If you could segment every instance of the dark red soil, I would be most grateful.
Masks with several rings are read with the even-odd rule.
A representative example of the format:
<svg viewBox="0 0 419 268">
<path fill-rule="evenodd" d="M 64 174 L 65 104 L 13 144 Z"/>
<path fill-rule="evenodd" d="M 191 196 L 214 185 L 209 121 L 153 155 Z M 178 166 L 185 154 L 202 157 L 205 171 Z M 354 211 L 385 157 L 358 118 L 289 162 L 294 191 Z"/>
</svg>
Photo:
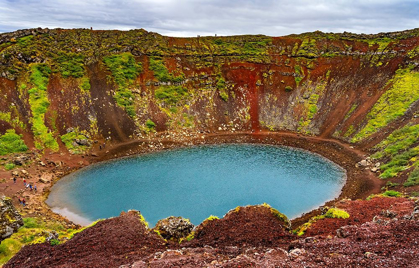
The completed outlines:
<svg viewBox="0 0 419 268">
<path fill-rule="evenodd" d="M 261 206 L 255 207 L 241 207 L 236 210 L 232 210 L 221 220 L 204 221 L 195 231 L 195 238 L 189 243 L 184 244 L 188 247 L 196 247 L 211 246 L 216 248 L 230 246 L 235 246 L 245 248 L 249 246 L 261 246 L 266 247 L 279 246 L 283 246 L 293 239 L 291 234 L 286 230 L 287 226 L 284 227 L 284 223 L 270 212 L 269 208 Z"/>
<path fill-rule="evenodd" d="M 196 228 L 196 237 L 190 242 L 179 244 L 167 242 L 145 228 L 140 221 L 137 213 L 129 212 L 116 218 L 105 220 L 78 234 L 74 238 L 62 245 L 52 246 L 46 243 L 25 247 L 3 267 L 416 267 L 419 260 L 419 202 L 412 199 L 402 198 L 375 198 L 370 201 L 341 201 L 338 206 L 346 209 L 352 216 L 347 220 L 337 219 L 333 221 L 319 220 L 310 232 L 311 237 L 299 237 L 285 231 L 279 220 L 265 207 L 247 207 L 231 212 L 222 219 L 206 222 Z"/>
</svg>

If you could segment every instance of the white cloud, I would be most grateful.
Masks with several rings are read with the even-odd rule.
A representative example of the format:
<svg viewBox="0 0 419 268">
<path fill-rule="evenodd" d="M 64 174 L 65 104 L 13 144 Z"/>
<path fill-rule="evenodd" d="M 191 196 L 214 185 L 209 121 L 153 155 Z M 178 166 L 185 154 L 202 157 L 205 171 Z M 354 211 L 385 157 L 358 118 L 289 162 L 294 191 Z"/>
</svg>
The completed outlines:
<svg viewBox="0 0 419 268">
<path fill-rule="evenodd" d="M 210 1 L 198 0 L 119 0 L 74 0 L 70 1 L 60 0 L 0 0 L 0 32 L 12 31 L 18 29 L 40 27 L 59 28 L 75 28 L 118 29 L 125 30 L 135 28 L 141 28 L 167 35 L 176 36 L 189 36 L 217 34 L 222 35 L 245 34 L 265 34 L 275 36 L 318 30 L 329 32 L 340 32 L 347 31 L 361 33 L 372 33 L 410 29 L 419 27 L 419 3 L 414 1 L 376 0 L 364 0 L 348 1 L 344 0 L 326 1 L 295 0 L 291 1 L 279 0 L 214 0 Z"/>
</svg>

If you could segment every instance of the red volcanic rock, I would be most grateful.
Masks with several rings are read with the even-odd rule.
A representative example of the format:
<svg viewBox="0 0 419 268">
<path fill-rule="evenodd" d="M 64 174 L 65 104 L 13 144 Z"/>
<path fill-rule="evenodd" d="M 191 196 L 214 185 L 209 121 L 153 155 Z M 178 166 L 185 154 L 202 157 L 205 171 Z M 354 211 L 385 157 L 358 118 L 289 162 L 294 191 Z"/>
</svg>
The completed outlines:
<svg viewBox="0 0 419 268">
<path fill-rule="evenodd" d="M 52 246 L 46 243 L 25 247 L 3 267 L 119 267 L 124 268 L 161 267 L 416 267 L 419 260 L 419 203 L 413 199 L 401 198 L 375 198 L 369 201 L 361 200 L 351 201 L 345 200 L 335 204 L 352 214 L 349 219 L 333 219 L 340 224 L 331 225 L 325 220 L 320 220 L 313 224 L 313 230 L 309 230 L 313 236 L 309 237 L 299 237 L 288 232 L 286 225 L 270 207 L 261 206 L 241 207 L 231 211 L 222 219 L 205 221 L 195 229 L 195 238 L 190 241 L 179 244 L 166 242 L 142 224 L 136 211 L 123 214 L 119 217 L 102 221 L 78 234 L 74 238 L 62 245 Z"/>
<path fill-rule="evenodd" d="M 64 267 L 117 267 L 127 263 L 131 263 L 135 260 L 146 256 L 157 251 L 166 250 L 165 241 L 159 237 L 154 232 L 150 232 L 140 220 L 139 213 L 135 211 L 131 211 L 127 213 L 123 213 L 118 217 L 104 220 L 76 235 L 72 239 L 65 243 L 60 245 L 52 246 L 48 243 L 26 246 L 3 267 L 57 267 L 61 265 Z"/>
<path fill-rule="evenodd" d="M 239 207 L 226 214 L 224 218 L 217 220 L 207 220 L 197 227 L 194 236 L 196 238 L 186 245 L 195 246 L 202 246 L 207 245 L 215 247 L 224 247 L 228 246 L 249 247 L 260 246 L 267 247 L 283 245 L 292 239 L 292 235 L 288 232 L 288 223 L 274 214 L 268 206 L 249 206 L 247 207 Z"/>
</svg>

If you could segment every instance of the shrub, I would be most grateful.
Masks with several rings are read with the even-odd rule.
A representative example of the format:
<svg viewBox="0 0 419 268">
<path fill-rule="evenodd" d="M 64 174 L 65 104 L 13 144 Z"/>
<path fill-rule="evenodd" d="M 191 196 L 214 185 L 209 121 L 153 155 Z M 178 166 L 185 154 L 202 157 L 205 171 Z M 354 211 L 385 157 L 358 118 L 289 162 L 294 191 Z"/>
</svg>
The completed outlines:
<svg viewBox="0 0 419 268">
<path fill-rule="evenodd" d="M 350 215 L 344 210 L 336 208 L 330 208 L 325 214 L 324 216 L 327 218 L 337 218 L 346 219 L 350 217 Z"/>
<path fill-rule="evenodd" d="M 148 119 L 145 124 L 146 124 L 146 127 L 150 130 L 154 130 L 156 126 L 156 125 L 152 120 Z"/>
<path fill-rule="evenodd" d="M 50 240 L 51 247 L 52 246 L 59 245 L 60 243 L 60 241 L 56 239 L 54 239 Z"/>
<path fill-rule="evenodd" d="M 286 86 L 285 89 L 286 92 L 290 92 L 294 89 L 290 86 Z"/>
<path fill-rule="evenodd" d="M 13 163 L 8 163 L 6 164 L 5 165 L 5 169 L 8 171 L 13 169 L 14 167 L 15 169 L 15 164 Z"/>
<path fill-rule="evenodd" d="M 5 134 L 0 136 L 0 155 L 5 155 L 11 153 L 20 152 L 24 152 L 28 150 L 28 147 L 27 147 L 22 139 L 22 135 L 20 135 L 16 134 L 14 129 L 8 129 Z"/>
</svg>

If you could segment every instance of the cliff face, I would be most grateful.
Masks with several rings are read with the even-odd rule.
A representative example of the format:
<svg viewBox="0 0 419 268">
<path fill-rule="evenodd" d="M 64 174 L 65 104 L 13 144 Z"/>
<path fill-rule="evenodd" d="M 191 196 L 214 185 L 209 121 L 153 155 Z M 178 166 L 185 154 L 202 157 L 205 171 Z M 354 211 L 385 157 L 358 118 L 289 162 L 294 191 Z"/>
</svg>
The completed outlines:
<svg viewBox="0 0 419 268">
<path fill-rule="evenodd" d="M 388 178 L 400 176 L 412 185 L 419 184 L 419 171 L 417 167 L 418 144 L 419 70 L 419 30 L 369 35 L 310 33 L 280 37 L 252 36 L 177 38 L 166 37 L 143 30 L 122 31 L 62 30 L 33 29 L 0 35 L 0 93 L 0 134 L 15 132 L 21 134 L 27 147 L 42 150 L 82 153 L 95 146 L 94 141 L 117 143 L 166 131 L 183 135 L 206 132 L 241 131 L 289 131 L 352 142 L 362 150 L 370 150 L 376 160 L 388 164 L 380 167 L 383 177 Z"/>
</svg>

